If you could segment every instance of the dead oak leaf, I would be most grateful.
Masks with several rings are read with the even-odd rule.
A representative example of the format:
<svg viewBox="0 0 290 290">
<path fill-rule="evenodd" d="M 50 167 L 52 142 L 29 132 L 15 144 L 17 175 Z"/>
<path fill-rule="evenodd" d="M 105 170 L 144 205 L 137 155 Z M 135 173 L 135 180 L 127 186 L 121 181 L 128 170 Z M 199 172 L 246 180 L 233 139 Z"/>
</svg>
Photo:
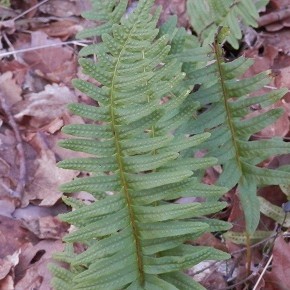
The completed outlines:
<svg viewBox="0 0 290 290">
<path fill-rule="evenodd" d="M 57 252 L 62 251 L 64 247 L 61 241 L 44 240 L 35 245 L 30 244 L 24 249 L 20 256 L 20 261 L 15 271 L 16 273 L 16 278 L 22 278 L 15 284 L 15 290 L 31 289 L 48 290 L 52 290 L 51 281 L 52 277 L 47 267 L 48 264 L 52 262 L 52 257 L 53 253 Z"/>
<path fill-rule="evenodd" d="M 73 16 L 79 16 L 83 11 L 88 9 L 90 6 L 90 4 L 88 0 L 79 1 L 77 0 L 69 0 L 71 1 L 65 0 L 50 0 L 50 1 L 40 6 L 39 9 L 41 12 L 45 13 L 62 18 Z"/>
<path fill-rule="evenodd" d="M 38 24 L 35 29 L 44 31 L 49 37 L 58 38 L 59 38 L 63 41 L 65 41 L 69 38 L 75 36 L 77 32 L 81 31 L 84 28 L 75 21 L 63 19 L 62 20 L 42 25 L 41 26 Z"/>
<path fill-rule="evenodd" d="M 35 47 L 37 49 L 23 53 L 23 59 L 37 74 L 50 81 L 55 82 L 60 82 L 68 84 L 75 75 L 77 70 L 77 66 L 76 57 L 73 50 L 69 47 L 61 47 L 61 41 L 58 39 L 48 39 L 48 35 L 42 31 L 36 31 L 31 33 L 31 48 Z M 44 48 L 38 48 L 43 46 L 49 46 Z"/>
<path fill-rule="evenodd" d="M 46 217 L 34 218 L 30 219 L 26 221 L 23 221 L 24 226 L 30 231 L 35 234 L 38 238 L 43 239 L 55 239 L 57 240 L 62 238 L 66 233 L 68 228 L 69 228 L 68 224 L 65 223 L 60 221 L 57 217 L 49 216 L 44 216 Z"/>
<path fill-rule="evenodd" d="M 15 82 L 17 81 L 13 78 L 13 74 L 10 70 L 0 75 L 0 90 L 2 94 L 5 98 L 6 102 L 9 106 L 11 106 L 18 102 L 22 100 L 21 95 L 22 90 L 20 86 Z"/>
<path fill-rule="evenodd" d="M 12 60 L 6 60 L 4 59 L 1 64 L 0 71 L 2 73 L 8 72 L 12 72 L 15 80 L 16 82 L 19 86 L 23 86 L 27 77 L 28 67 L 28 66 L 22 63 L 21 63 L 14 59 Z M 11 87 L 9 85 L 9 87 L 11 91 Z"/>
<path fill-rule="evenodd" d="M 273 256 L 272 269 L 271 271 L 267 271 L 264 277 L 266 285 L 271 285 L 275 286 L 274 289 L 287 290 L 289 289 L 290 281 L 290 244 L 284 240 L 283 236 L 280 236 L 276 239 L 273 251 Z"/>
<path fill-rule="evenodd" d="M 18 111 L 14 116 L 16 119 L 20 119 L 25 116 L 29 116 L 45 121 L 46 124 L 51 120 L 55 119 L 61 116 L 66 110 L 66 104 L 78 101 L 76 96 L 75 96 L 74 92 L 65 86 L 61 86 L 57 84 L 53 84 L 51 85 L 46 85 L 45 90 L 38 93 L 33 93 L 27 96 L 26 95 L 26 100 L 22 102 L 14 109 Z"/>
<path fill-rule="evenodd" d="M 19 262 L 19 258 L 20 250 L 18 250 L 11 255 L 7 255 L 4 259 L 0 259 L 0 280 L 4 279 L 8 274 L 10 272 L 11 268 L 15 267 Z"/>
<path fill-rule="evenodd" d="M 80 173 L 76 171 L 65 170 L 57 167 L 56 162 L 55 155 L 53 151 L 48 149 L 40 151 L 40 157 L 35 162 L 38 166 L 33 179 L 31 183 L 27 186 L 25 195 L 22 200 L 22 205 L 27 206 L 31 200 L 35 200 L 40 201 L 39 206 L 52 206 L 61 198 L 62 194 L 58 189 L 61 184 L 71 181 L 74 178 Z"/>
</svg>

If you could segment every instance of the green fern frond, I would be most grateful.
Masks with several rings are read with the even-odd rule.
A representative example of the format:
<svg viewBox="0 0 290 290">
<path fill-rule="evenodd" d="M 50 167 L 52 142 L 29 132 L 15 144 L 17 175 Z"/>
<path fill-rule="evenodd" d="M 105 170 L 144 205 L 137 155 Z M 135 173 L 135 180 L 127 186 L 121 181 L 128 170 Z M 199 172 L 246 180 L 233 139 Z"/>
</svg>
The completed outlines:
<svg viewBox="0 0 290 290">
<path fill-rule="evenodd" d="M 225 208 L 226 203 L 209 201 L 186 205 L 167 201 L 188 196 L 199 196 L 208 201 L 213 197 L 218 198 L 226 192 L 225 188 L 203 184 L 194 176 L 196 171 L 216 162 L 215 157 L 197 158 L 183 156 L 182 151 L 205 142 L 209 137 L 210 133 L 202 133 L 191 137 L 172 134 L 191 119 L 199 104 L 191 101 L 189 85 L 184 86 L 185 74 L 181 71 L 182 63 L 177 59 L 172 58 L 170 52 L 178 54 L 184 51 L 177 45 L 181 30 L 177 30 L 173 37 L 160 33 L 156 27 L 158 11 L 154 14 L 149 14 L 154 0 L 141 0 L 135 11 L 126 18 L 121 16 L 119 12 L 104 18 L 102 13 L 106 13 L 121 9 L 126 1 L 94 2 L 101 7 L 97 16 L 93 14 L 89 17 L 104 21 L 107 26 L 95 31 L 102 32 L 102 44 L 90 46 L 84 54 L 94 53 L 98 59 L 97 63 L 87 59 L 81 59 L 80 63 L 85 73 L 102 84 L 101 88 L 95 87 L 92 83 L 79 80 L 74 81 L 75 86 L 98 102 L 100 107 L 77 104 L 69 106 L 73 113 L 91 120 L 91 124 L 77 125 L 70 125 L 64 128 L 64 132 L 76 137 L 61 142 L 62 147 L 95 155 L 87 158 L 76 158 L 60 162 L 60 168 L 83 170 L 96 173 L 86 178 L 79 178 L 62 186 L 62 190 L 67 193 L 86 191 L 94 195 L 97 200 L 88 206 L 73 198 L 65 198 L 64 201 L 76 210 L 60 216 L 62 220 L 74 225 L 77 228 L 63 239 L 69 245 L 81 242 L 88 248 L 80 254 L 71 251 L 57 257 L 68 264 L 69 269 L 53 268 L 55 289 L 96 289 L 100 290 L 127 289 L 203 289 L 199 284 L 179 272 L 206 259 L 227 259 L 229 255 L 209 247 L 196 247 L 189 245 L 183 245 L 185 241 L 196 238 L 208 231 L 225 231 L 231 226 L 227 223 L 208 219 L 203 217 Z M 170 98 L 164 103 L 165 95 Z"/>
<path fill-rule="evenodd" d="M 112 24 L 119 23 L 121 18 L 124 14 L 127 8 L 128 0 L 122 0 L 118 1 L 114 0 L 108 0 L 104 1 L 100 0 L 92 0 L 92 10 L 84 12 L 82 16 L 87 19 L 101 22 L 99 26 L 91 28 L 86 29 L 78 34 L 78 38 L 86 38 L 90 37 L 99 36 L 105 33 L 109 33 L 112 28 Z"/>
<path fill-rule="evenodd" d="M 248 232 L 252 234 L 256 229 L 259 222 L 259 202 L 256 195 L 257 187 L 259 186 L 289 183 L 290 173 L 279 170 L 273 170 L 259 167 L 259 163 L 274 155 L 290 153 L 290 148 L 289 144 L 278 138 L 250 141 L 250 137 L 274 122 L 283 114 L 283 110 L 279 108 L 269 110 L 251 118 L 251 105 L 258 104 L 263 108 L 270 106 L 283 97 L 287 90 L 275 90 L 267 94 L 251 96 L 248 94 L 253 93 L 268 84 L 270 80 L 267 73 L 262 73 L 250 78 L 238 79 L 252 64 L 251 60 L 241 57 L 231 62 L 225 62 L 222 51 L 219 45 L 217 36 L 212 48 L 215 61 L 212 62 L 204 68 L 198 69 L 193 68 L 189 74 L 193 81 L 201 84 L 201 88 L 196 92 L 191 94 L 192 101 L 197 101 L 207 108 L 197 118 L 190 121 L 179 131 L 191 134 L 198 134 L 205 131 L 211 132 L 211 137 L 198 147 L 207 150 L 209 155 L 217 158 L 219 164 L 223 166 L 223 171 L 218 181 L 219 185 L 232 188 L 237 184 L 240 199 L 244 210 Z"/>
<path fill-rule="evenodd" d="M 214 41 L 214 37 L 219 27 L 229 27 L 230 33 L 226 39 L 236 50 L 239 46 L 238 40 L 242 39 L 242 34 L 240 22 L 248 26 L 257 27 L 257 20 L 259 16 L 258 9 L 264 8 L 269 1 L 260 1 L 256 4 L 251 0 L 202 0 L 198 1 L 194 0 L 188 0 L 187 5 L 187 9 L 193 28 L 197 34 L 201 43 L 209 44 Z"/>
</svg>

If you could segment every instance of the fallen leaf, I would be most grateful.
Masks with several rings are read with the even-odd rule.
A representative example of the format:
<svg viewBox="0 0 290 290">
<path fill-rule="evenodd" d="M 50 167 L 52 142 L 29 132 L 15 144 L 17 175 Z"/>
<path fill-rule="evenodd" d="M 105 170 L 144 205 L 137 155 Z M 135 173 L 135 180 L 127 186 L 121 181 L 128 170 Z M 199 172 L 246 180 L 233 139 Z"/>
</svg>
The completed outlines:
<svg viewBox="0 0 290 290">
<path fill-rule="evenodd" d="M 31 219 L 28 220 L 23 222 L 24 226 L 31 232 L 35 234 L 38 238 L 43 239 L 62 239 L 65 234 L 66 234 L 67 230 L 69 227 L 69 225 L 65 223 L 60 221 L 57 217 L 49 216 L 45 216 L 47 217 L 43 217 Z"/>
<path fill-rule="evenodd" d="M 160 23 L 164 23 L 169 16 L 172 15 L 177 15 L 178 17 L 178 24 L 181 26 L 188 27 L 188 18 L 186 12 L 186 1 L 184 0 L 170 0 L 172 1 L 164 0 L 158 0 L 154 2 L 158 7 L 158 5 L 162 5 L 163 7 L 160 19 Z"/>
<path fill-rule="evenodd" d="M 264 277 L 266 285 L 272 285 L 277 288 L 273 289 L 285 290 L 289 290 L 290 280 L 290 244 L 285 241 L 281 234 L 276 240 L 274 245 L 273 254 L 273 259 L 272 264 L 271 271 L 267 271 Z"/>
<path fill-rule="evenodd" d="M 62 40 L 62 41 L 66 41 L 69 37 L 74 37 L 78 31 L 79 32 L 84 28 L 77 22 L 72 20 L 68 20 L 64 19 L 62 20 L 50 23 L 43 25 L 39 25 L 39 23 L 36 27 L 37 30 L 44 31 L 49 37 L 58 38 Z"/>
<path fill-rule="evenodd" d="M 54 83 L 54 84 L 45 86 L 45 90 L 38 93 L 32 93 L 26 96 L 26 99 L 18 104 L 13 110 L 19 112 L 14 115 L 14 117 L 19 120 L 25 116 L 29 116 L 33 117 L 46 124 L 50 121 L 59 117 L 67 110 L 65 105 L 69 103 L 76 102 L 77 99 L 73 91 L 71 91 L 68 87 L 59 85 Z"/>
<path fill-rule="evenodd" d="M 22 203 L 23 206 L 27 206 L 29 202 L 34 200 L 41 206 L 52 206 L 61 198 L 62 194 L 59 190 L 59 186 L 64 183 L 70 181 L 77 176 L 79 172 L 71 170 L 67 170 L 56 167 L 56 161 L 54 152 L 48 149 L 40 151 L 40 157 L 35 162 L 37 167 L 38 167 L 34 175 L 34 178 L 31 183 L 27 185 L 26 190 L 26 194 L 23 196 Z"/>
<path fill-rule="evenodd" d="M 8 71 L 0 75 L 0 90 L 2 94 L 5 98 L 6 102 L 9 106 L 11 106 L 18 102 L 22 100 L 21 96 L 22 90 L 20 86 L 16 82 L 16 81 L 13 77 L 13 73 L 10 71 Z"/>
<path fill-rule="evenodd" d="M 12 276 L 11 275 L 7 275 L 5 278 L 0 281 L 0 290 L 14 290 L 14 280 Z"/>
<path fill-rule="evenodd" d="M 10 272 L 11 268 L 15 267 L 19 262 L 19 256 L 20 252 L 19 250 L 15 252 L 11 255 L 8 255 L 2 259 L 0 259 L 0 280 L 4 279 L 7 275 Z"/>
<path fill-rule="evenodd" d="M 42 217 L 53 216 L 57 216 L 58 214 L 67 212 L 67 206 L 63 203 L 59 203 L 55 205 L 47 207 L 41 207 L 37 205 L 34 205 L 30 204 L 26 207 L 22 208 L 18 208 L 14 211 L 13 216 L 14 218 L 25 221 L 28 221 L 32 219 L 38 219 Z"/>
<path fill-rule="evenodd" d="M 0 71 L 2 73 L 8 72 L 12 72 L 15 80 L 18 85 L 21 86 L 23 85 L 27 76 L 28 68 L 28 66 L 24 64 L 17 61 L 18 60 L 13 59 L 12 61 L 7 61 L 3 60 L 1 64 Z"/>
<path fill-rule="evenodd" d="M 31 33 L 31 42 L 30 46 L 31 48 L 35 47 L 36 49 L 31 51 L 27 51 L 23 53 L 23 60 L 33 69 L 35 73 L 50 81 L 60 83 L 64 83 L 69 84 L 72 78 L 74 78 L 77 70 L 77 66 L 76 57 L 72 48 L 68 47 L 61 47 L 61 41 L 57 39 L 48 39 L 48 35 L 42 31 L 36 31 Z M 42 46 L 49 46 L 45 48 L 38 48 Z"/>
<path fill-rule="evenodd" d="M 63 251 L 63 245 L 61 241 L 44 240 L 35 245 L 30 244 L 23 250 L 20 256 L 20 261 L 15 270 L 16 280 L 18 280 L 15 286 L 15 290 L 33 289 L 46 290 L 53 290 L 51 283 L 52 278 L 50 273 L 47 268 L 48 263 L 52 262 L 52 255 L 54 252 Z"/>
<path fill-rule="evenodd" d="M 65 0 L 51 0 L 47 2 L 49 3 L 42 4 L 39 9 L 44 13 L 59 17 L 61 18 L 73 16 L 74 15 L 79 16 L 83 11 L 89 9 L 90 5 L 89 1 L 85 0 L 81 1 L 75 0 L 69 0 L 71 1 Z"/>
</svg>

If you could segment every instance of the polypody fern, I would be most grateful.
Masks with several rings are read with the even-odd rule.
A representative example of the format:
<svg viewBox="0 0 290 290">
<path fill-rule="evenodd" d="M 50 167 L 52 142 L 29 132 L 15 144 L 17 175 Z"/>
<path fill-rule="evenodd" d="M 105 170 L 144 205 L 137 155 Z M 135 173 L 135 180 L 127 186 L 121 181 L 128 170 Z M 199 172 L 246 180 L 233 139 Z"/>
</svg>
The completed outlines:
<svg viewBox="0 0 290 290">
<path fill-rule="evenodd" d="M 217 31 L 218 27 L 229 27 L 231 33 L 227 36 L 226 40 L 236 49 L 240 48 L 238 41 L 242 38 L 241 23 L 248 26 L 257 27 L 257 18 L 259 17 L 258 10 L 266 5 L 270 0 L 260 0 L 256 1 L 250 0 L 202 0 L 198 1 L 194 0 L 187 0 L 187 6 L 189 17 L 194 29 L 198 36 L 199 41 L 203 44 L 211 44 L 214 40 L 215 34 Z"/>
<path fill-rule="evenodd" d="M 255 231 L 258 225 L 260 216 L 259 209 L 259 203 L 256 192 L 259 186 L 289 183 L 290 177 L 289 173 L 281 170 L 273 170 L 259 167 L 259 163 L 274 155 L 290 153 L 290 148 L 289 144 L 278 138 L 250 141 L 250 137 L 275 121 L 283 114 L 283 109 L 279 108 L 268 110 L 254 117 L 250 116 L 252 105 L 259 104 L 261 108 L 266 108 L 278 101 L 288 91 L 284 89 L 271 91 L 270 93 L 253 96 L 248 95 L 260 89 L 271 81 L 266 73 L 262 73 L 250 78 L 237 79 L 252 65 L 252 60 L 241 57 L 231 62 L 226 62 L 218 41 L 219 33 L 212 47 L 213 61 L 201 69 L 195 69 L 187 74 L 195 82 L 201 84 L 200 90 L 191 94 L 192 101 L 198 101 L 204 107 L 208 108 L 197 117 L 197 120 L 188 121 L 181 131 L 190 134 L 196 134 L 205 131 L 212 133 L 210 138 L 198 148 L 206 149 L 209 155 L 218 158 L 219 162 L 224 168 L 217 184 L 231 188 L 237 185 L 240 198 L 245 215 L 247 231 L 251 234 Z"/>
<path fill-rule="evenodd" d="M 67 250 L 56 257 L 67 264 L 67 267 L 50 266 L 54 275 L 53 284 L 56 289 L 66 290 L 89 289 L 107 290 L 118 289 L 169 289 L 204 289 L 199 284 L 182 273 L 182 270 L 190 267 L 206 259 L 222 259 L 229 258 L 227 254 L 209 247 L 186 245 L 185 241 L 196 238 L 207 231 L 223 231 L 229 228 L 228 223 L 208 219 L 204 216 L 220 210 L 227 205 L 221 202 L 207 201 L 207 197 L 216 200 L 227 190 L 225 188 L 201 184 L 194 171 L 214 165 L 217 159 L 209 157 L 204 158 L 182 157 L 182 151 L 197 146 L 210 137 L 209 133 L 197 134 L 191 137 L 184 134 L 176 135 L 172 134 L 191 119 L 199 104 L 189 98 L 190 86 L 184 86 L 185 74 L 181 71 L 182 63 L 176 58 L 170 57 L 170 37 L 156 29 L 159 10 L 151 15 L 153 0 L 141 0 L 134 12 L 127 17 L 120 17 L 125 11 L 126 1 L 106 1 L 97 15 L 98 19 L 106 22 L 99 29 L 90 31 L 89 36 L 95 33 L 103 35 L 101 44 L 88 47 L 82 54 L 94 53 L 97 57 L 97 62 L 87 59 L 79 59 L 84 73 L 101 83 L 100 88 L 90 82 L 74 80 L 74 86 L 99 103 L 100 107 L 81 104 L 74 104 L 69 107 L 73 113 L 92 120 L 90 124 L 69 125 L 64 128 L 65 133 L 78 137 L 62 141 L 61 145 L 66 148 L 91 154 L 89 158 L 80 158 L 62 161 L 59 165 L 63 168 L 80 170 L 90 172 L 90 177 L 80 178 L 62 186 L 62 190 L 67 193 L 86 191 L 92 194 L 96 200 L 92 204 L 88 205 L 71 197 L 64 198 L 65 202 L 75 210 L 60 217 L 77 228 L 63 239 L 67 244 Z M 171 203 L 172 200 L 189 196 L 203 197 L 205 201 L 200 203 L 186 204 Z M 84 243 L 86 250 L 77 254 L 73 248 L 74 243 Z"/>
</svg>

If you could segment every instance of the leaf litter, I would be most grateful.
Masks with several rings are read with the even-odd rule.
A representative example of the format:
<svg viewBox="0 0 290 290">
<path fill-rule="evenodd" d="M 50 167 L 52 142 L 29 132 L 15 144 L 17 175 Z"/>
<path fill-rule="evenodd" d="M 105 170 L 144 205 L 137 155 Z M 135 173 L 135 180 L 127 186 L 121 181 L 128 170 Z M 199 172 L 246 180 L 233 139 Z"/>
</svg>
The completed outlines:
<svg viewBox="0 0 290 290">
<path fill-rule="evenodd" d="M 6 108 L 0 107 L 0 289 L 7 290 L 40 289 L 49 290 L 51 277 L 46 265 L 51 261 L 52 253 L 64 249 L 60 239 L 69 231 L 68 225 L 58 220 L 57 215 L 69 210 L 61 200 L 61 193 L 58 189 L 59 185 L 83 173 L 59 169 L 56 165 L 58 160 L 84 155 L 59 148 L 56 143 L 65 137 L 60 131 L 65 124 L 74 123 L 85 123 L 80 117 L 70 115 L 66 108 L 67 103 L 75 102 L 79 99 L 90 102 L 85 96 L 71 86 L 71 80 L 80 74 L 76 55 L 80 45 L 85 46 L 85 42 L 75 40 L 75 34 L 89 24 L 80 17 L 81 12 L 90 8 L 89 1 L 66 0 L 34 1 L 11 1 L 13 8 L 0 6 L 1 19 L 0 24 L 0 93 L 5 96 Z M 234 223 L 233 230 L 226 235 L 218 233 L 204 235 L 197 240 L 188 242 L 204 246 L 212 246 L 232 253 L 232 260 L 225 262 L 208 261 L 188 270 L 188 274 L 199 280 L 207 289 L 278 289 L 285 290 L 289 288 L 289 280 L 290 258 L 288 229 L 280 226 L 267 216 L 262 215 L 259 231 L 263 233 L 269 232 L 269 236 L 257 235 L 252 240 L 251 275 L 247 276 L 246 249 L 244 243 L 244 221 L 236 191 L 232 190 L 222 198 L 230 204 L 225 210 L 214 217 Z M 271 0 L 266 10 L 262 12 L 259 31 L 246 30 L 240 53 L 254 59 L 254 66 L 246 73 L 248 77 L 263 70 L 272 69 L 273 80 L 266 92 L 283 86 L 290 89 L 289 75 L 290 71 L 289 19 L 287 15 L 290 5 L 290 0 Z M 279 106 L 283 106 L 287 111 L 278 121 L 251 138 L 257 139 L 279 136 L 289 141 L 290 94 L 286 94 Z M 158 0 L 156 4 L 164 6 L 161 22 L 172 14 L 177 14 L 179 25 L 189 27 L 185 9 L 186 0 L 163 1 Z M 287 202 L 287 198 L 277 185 L 259 190 L 259 194 L 278 207 Z M 268 160 L 261 165 L 275 168 L 289 163 L 290 155 L 283 155 Z M 213 184 L 220 173 L 220 168 L 215 167 L 207 170 L 204 180 L 207 184 Z M 24 183 L 24 187 L 20 198 L 13 194 L 21 179 Z M 90 202 L 91 197 L 84 193 L 78 193 L 78 197 Z M 24 156 L 20 155 L 19 144 L 24 147 Z M 21 161 L 25 166 L 25 175 L 20 169 Z M 11 117 L 17 126 L 17 131 L 11 124 Z M 196 202 L 193 198 L 182 202 Z M 257 114 L 262 110 L 256 108 Z"/>
</svg>

